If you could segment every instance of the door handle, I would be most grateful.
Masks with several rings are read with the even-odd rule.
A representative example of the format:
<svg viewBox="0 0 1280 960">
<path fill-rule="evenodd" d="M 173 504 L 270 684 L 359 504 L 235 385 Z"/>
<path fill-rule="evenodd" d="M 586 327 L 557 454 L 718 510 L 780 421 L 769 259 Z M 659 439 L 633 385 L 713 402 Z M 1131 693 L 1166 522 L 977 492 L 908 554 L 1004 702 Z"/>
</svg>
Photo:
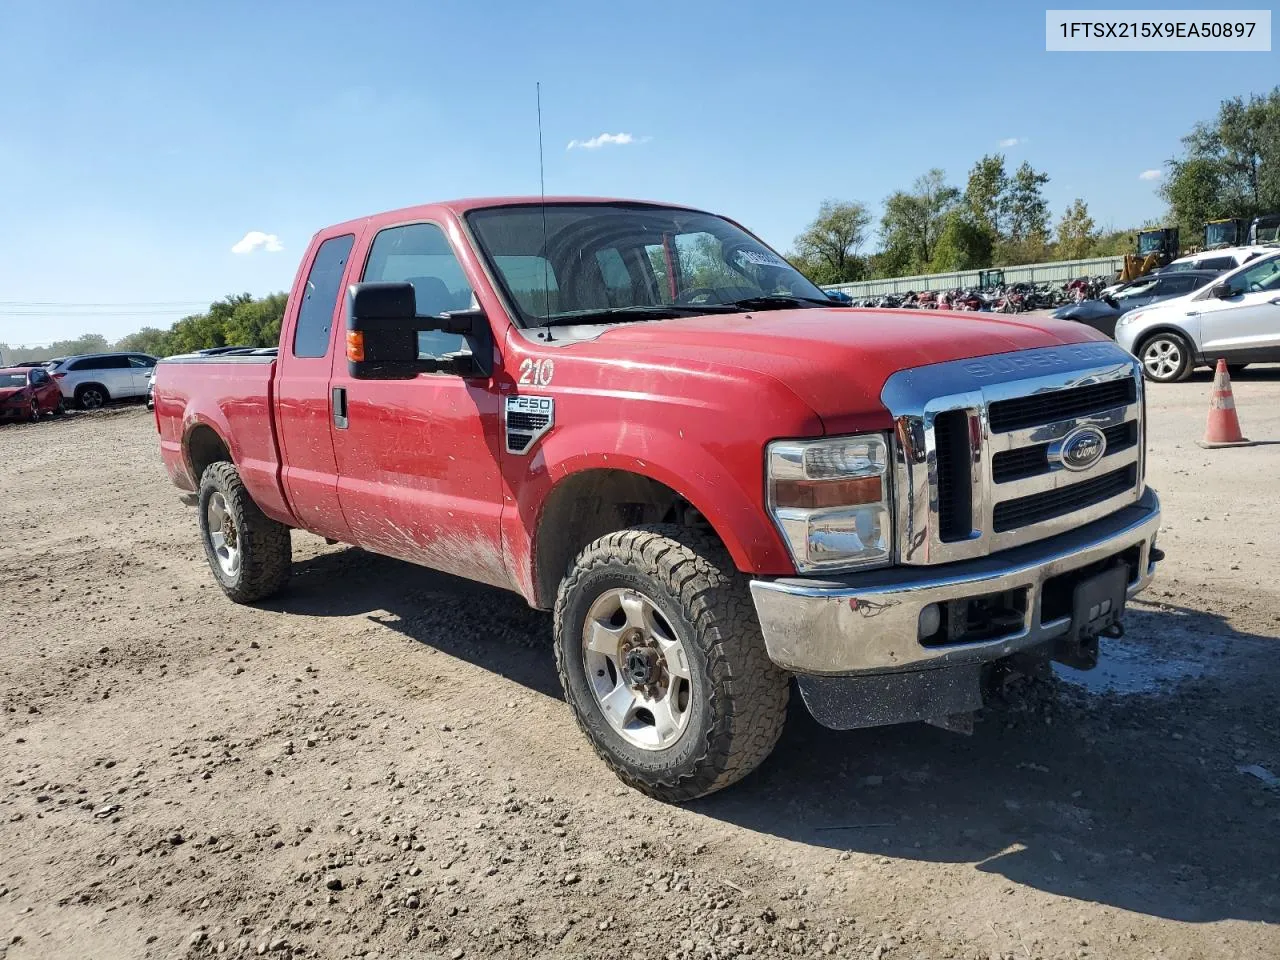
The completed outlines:
<svg viewBox="0 0 1280 960">
<path fill-rule="evenodd" d="M 331 390 L 331 404 L 333 423 L 336 429 L 347 429 L 348 425 L 346 388 L 334 386 Z"/>
</svg>

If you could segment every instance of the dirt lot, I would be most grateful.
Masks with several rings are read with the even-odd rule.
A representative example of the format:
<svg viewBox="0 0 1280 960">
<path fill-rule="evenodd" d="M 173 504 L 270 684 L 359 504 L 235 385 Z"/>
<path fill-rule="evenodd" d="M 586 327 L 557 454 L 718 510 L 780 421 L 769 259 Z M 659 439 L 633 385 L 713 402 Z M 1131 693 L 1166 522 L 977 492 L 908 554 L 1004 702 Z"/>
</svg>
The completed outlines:
<svg viewBox="0 0 1280 960">
<path fill-rule="evenodd" d="M 0 891 L 0 958 L 249 955 L 340 957 L 712 957 L 794 955 L 869 958 L 1248 958 L 1280 955 L 1280 790 L 1264 778 L 1280 770 L 1280 521 L 1275 514 L 1280 445 L 1206 452 L 1193 445 L 1204 426 L 1209 378 L 1152 390 L 1150 479 L 1164 497 L 1166 564 L 1122 641 L 1104 641 L 1104 669 L 1025 686 L 985 712 L 970 739 L 922 725 L 842 734 L 823 730 L 797 709 L 774 758 L 736 788 L 680 809 L 623 790 L 584 743 L 561 702 L 548 643 L 548 619 L 511 596 L 295 533 L 295 580 L 284 595 L 259 609 L 232 606 L 214 586 L 196 537 L 196 520 L 163 475 L 151 416 L 137 407 L 0 430 Z M 1280 369 L 1246 372 L 1235 388 L 1246 433 L 1280 441 Z"/>
</svg>

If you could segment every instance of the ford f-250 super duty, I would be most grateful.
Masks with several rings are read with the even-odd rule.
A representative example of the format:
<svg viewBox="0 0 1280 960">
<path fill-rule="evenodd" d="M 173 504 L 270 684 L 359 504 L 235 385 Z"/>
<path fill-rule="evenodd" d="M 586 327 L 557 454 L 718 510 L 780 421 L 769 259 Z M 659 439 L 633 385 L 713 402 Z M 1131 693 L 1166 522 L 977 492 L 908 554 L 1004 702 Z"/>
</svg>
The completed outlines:
<svg viewBox="0 0 1280 960">
<path fill-rule="evenodd" d="M 838 729 L 918 720 L 962 728 L 993 674 L 1044 668 L 1050 659 L 1091 667 L 1100 635 L 1118 635 L 1126 600 L 1149 584 L 1157 559 L 1158 497 L 1144 482 L 1144 390 L 1137 361 L 1084 325 L 932 312 L 890 312 L 837 307 L 780 256 L 734 222 L 697 210 L 647 203 L 566 198 L 474 200 L 414 207 L 322 229 L 308 246 L 287 304 L 277 356 L 182 357 L 160 363 L 154 391 L 164 464 L 178 488 L 198 494 L 199 528 L 213 576 L 232 600 L 253 603 L 286 584 L 292 528 L 517 592 L 554 615 L 554 649 L 567 703 L 596 750 L 624 781 L 662 799 L 690 799 L 735 782 L 767 757 L 781 733 L 792 678 L 816 719 Z"/>
</svg>

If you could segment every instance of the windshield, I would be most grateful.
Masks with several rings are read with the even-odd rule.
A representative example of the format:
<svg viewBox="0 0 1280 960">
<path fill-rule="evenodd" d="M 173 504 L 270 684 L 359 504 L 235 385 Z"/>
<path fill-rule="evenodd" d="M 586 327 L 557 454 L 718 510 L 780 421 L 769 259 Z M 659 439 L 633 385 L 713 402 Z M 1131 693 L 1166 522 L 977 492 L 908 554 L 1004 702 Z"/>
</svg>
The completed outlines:
<svg viewBox="0 0 1280 960">
<path fill-rule="evenodd" d="M 1164 236 L 1163 232 L 1157 231 L 1158 232 L 1144 233 L 1139 234 L 1139 241 L 1138 245 L 1139 253 L 1144 255 L 1159 251 L 1162 247 Z"/>
<path fill-rule="evenodd" d="M 831 305 L 825 294 L 773 251 L 725 219 L 694 211 L 618 203 L 511 206 L 473 210 L 466 218 L 481 248 L 527 326 L 601 319 L 649 319 L 740 308 L 762 308 L 759 298 L 776 299 L 779 306 L 806 305 L 809 300 Z"/>
<path fill-rule="evenodd" d="M 25 387 L 27 382 L 26 374 L 21 372 L 5 372 L 0 374 L 0 388 Z"/>
<path fill-rule="evenodd" d="M 1210 223 L 1205 225 L 1205 247 L 1233 246 L 1236 241 L 1236 224 L 1233 220 L 1224 222 Z"/>
<path fill-rule="evenodd" d="M 1259 244 L 1280 242 L 1280 216 L 1258 217 L 1255 226 L 1255 233 L 1254 242 Z"/>
</svg>

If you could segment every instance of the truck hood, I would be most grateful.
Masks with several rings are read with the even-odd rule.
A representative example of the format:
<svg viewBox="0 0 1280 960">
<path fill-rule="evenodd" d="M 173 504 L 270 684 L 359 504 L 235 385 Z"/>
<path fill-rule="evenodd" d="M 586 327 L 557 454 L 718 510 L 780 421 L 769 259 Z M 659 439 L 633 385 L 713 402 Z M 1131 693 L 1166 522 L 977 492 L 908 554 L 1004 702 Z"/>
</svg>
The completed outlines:
<svg viewBox="0 0 1280 960">
<path fill-rule="evenodd" d="M 751 370 L 779 380 L 820 417 L 828 433 L 889 427 L 889 417 L 879 398 L 887 377 L 903 369 L 1022 350 L 1108 339 L 1084 324 L 1038 317 L 1034 321 L 997 315 L 943 311 L 819 308 L 682 318 L 608 328 L 598 341 L 625 351 L 677 362 L 709 362 Z"/>
</svg>

